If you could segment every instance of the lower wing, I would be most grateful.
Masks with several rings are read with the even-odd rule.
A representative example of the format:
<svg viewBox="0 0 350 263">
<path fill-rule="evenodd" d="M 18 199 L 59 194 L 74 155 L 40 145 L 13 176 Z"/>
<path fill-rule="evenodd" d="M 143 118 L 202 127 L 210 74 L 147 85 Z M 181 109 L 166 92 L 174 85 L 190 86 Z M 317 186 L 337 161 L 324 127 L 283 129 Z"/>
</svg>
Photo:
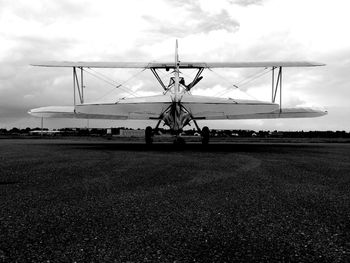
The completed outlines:
<svg viewBox="0 0 350 263">
<path fill-rule="evenodd" d="M 118 107 L 113 106 L 113 104 L 87 105 L 77 105 L 75 112 L 73 106 L 55 106 L 43 107 L 30 110 L 28 113 L 35 117 L 54 118 L 71 118 L 94 119 L 102 119 L 125 120 L 131 119 L 140 120 L 159 119 L 160 115 L 170 104 L 168 103 L 161 103 L 159 104 L 147 104 L 129 105 L 125 104 Z M 246 111 L 247 107 L 241 107 L 237 104 L 233 105 L 193 104 L 185 104 L 185 106 L 191 109 L 192 117 L 198 120 L 218 120 L 227 119 L 231 120 L 238 119 L 262 119 L 285 118 L 304 118 L 319 117 L 327 114 L 327 111 L 316 110 L 309 108 L 284 108 L 281 112 L 278 108 L 268 112 L 264 111 L 260 112 L 262 106 L 250 106 L 250 110 Z"/>
<path fill-rule="evenodd" d="M 320 117 L 326 115 L 327 111 L 316 110 L 311 108 L 285 108 L 281 110 L 279 109 L 267 113 L 235 114 L 225 114 L 225 112 L 216 112 L 218 111 L 212 112 L 208 111 L 194 115 L 195 119 L 216 120 L 228 119 L 231 120 L 240 119 L 238 120 L 247 119 L 266 119 L 289 118 L 305 118 Z"/>
</svg>

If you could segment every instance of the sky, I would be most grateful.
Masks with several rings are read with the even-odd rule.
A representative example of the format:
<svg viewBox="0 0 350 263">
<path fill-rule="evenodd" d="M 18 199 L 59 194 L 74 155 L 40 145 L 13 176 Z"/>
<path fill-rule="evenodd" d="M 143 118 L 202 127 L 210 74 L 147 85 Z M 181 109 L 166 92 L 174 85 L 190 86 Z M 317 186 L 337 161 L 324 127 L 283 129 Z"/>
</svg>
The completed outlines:
<svg viewBox="0 0 350 263">
<path fill-rule="evenodd" d="M 73 105 L 72 69 L 32 67 L 30 63 L 47 60 L 70 61 L 173 61 L 175 40 L 179 40 L 179 56 L 182 61 L 278 61 L 310 60 L 325 63 L 325 67 L 305 68 L 286 68 L 283 72 L 283 107 L 312 107 L 327 110 L 329 115 L 320 118 L 302 119 L 247 120 L 233 121 L 201 121 L 200 126 L 207 125 L 211 128 L 267 130 L 350 130 L 350 36 L 348 32 L 350 1 L 346 0 L 156 0 L 149 1 L 135 0 L 122 1 L 116 0 L 56 0 L 16 0 L 0 0 L 0 91 L 0 128 L 20 128 L 40 126 L 40 120 L 26 113 L 33 108 L 54 105 Z M 204 72 L 204 78 L 193 90 L 193 94 L 199 95 L 257 99 L 271 101 L 271 74 L 266 74 L 247 83 L 247 77 L 262 74 L 264 69 L 219 69 Z M 119 89 L 88 74 L 84 77 L 86 102 L 110 102 L 130 95 L 130 90 L 140 96 L 161 94 L 162 90 L 151 72 L 134 69 L 96 70 L 95 74 L 102 74 L 124 85 Z M 49 128 L 76 127 L 120 127 L 142 128 L 154 122 L 142 121 L 108 121 L 56 119 L 45 119 L 44 125 Z M 195 70 L 183 71 L 186 80 L 195 75 Z M 160 75 L 167 84 L 169 75 L 165 72 Z M 238 84 L 239 89 L 234 89 L 233 84 Z"/>
</svg>

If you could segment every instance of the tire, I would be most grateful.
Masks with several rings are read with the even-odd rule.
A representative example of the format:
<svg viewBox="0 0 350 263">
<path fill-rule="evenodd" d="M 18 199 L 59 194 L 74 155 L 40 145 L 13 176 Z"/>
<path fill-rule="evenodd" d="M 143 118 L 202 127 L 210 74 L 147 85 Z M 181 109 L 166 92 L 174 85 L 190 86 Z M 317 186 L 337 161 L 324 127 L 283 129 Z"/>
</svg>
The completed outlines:
<svg viewBox="0 0 350 263">
<path fill-rule="evenodd" d="M 145 140 L 146 144 L 152 144 L 153 142 L 153 131 L 152 127 L 148 126 L 147 126 L 145 130 Z"/>
<path fill-rule="evenodd" d="M 205 145 L 209 143 L 210 131 L 208 127 L 206 126 L 205 125 L 202 129 L 202 144 L 206 144 Z"/>
</svg>

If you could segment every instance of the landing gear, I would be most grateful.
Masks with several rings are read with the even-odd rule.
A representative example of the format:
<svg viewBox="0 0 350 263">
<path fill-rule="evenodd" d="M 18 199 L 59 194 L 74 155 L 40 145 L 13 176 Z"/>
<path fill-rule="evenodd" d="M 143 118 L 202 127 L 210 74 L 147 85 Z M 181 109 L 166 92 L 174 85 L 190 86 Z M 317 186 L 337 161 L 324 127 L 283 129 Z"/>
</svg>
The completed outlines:
<svg viewBox="0 0 350 263">
<path fill-rule="evenodd" d="M 207 145 L 209 142 L 210 131 L 208 127 L 206 126 L 205 125 L 202 129 L 201 133 L 202 137 L 202 143 L 203 145 Z"/>
<path fill-rule="evenodd" d="M 146 144 L 152 144 L 153 142 L 153 131 L 152 127 L 148 126 L 147 126 L 145 130 L 145 140 Z"/>
<path fill-rule="evenodd" d="M 207 145 L 209 143 L 210 137 L 210 132 L 209 128 L 205 125 L 201 130 L 194 119 L 192 119 L 197 129 L 197 130 L 201 135 L 201 141 L 203 145 Z M 154 135 L 158 133 L 158 129 L 160 121 L 159 121 L 155 129 L 154 130 L 151 126 L 147 126 L 145 130 L 145 142 L 147 145 L 151 145 L 153 143 L 153 139 Z M 180 132 L 178 131 L 176 132 L 172 131 L 173 139 L 174 137 L 173 143 L 176 145 L 183 145 L 186 143 L 183 137 L 180 136 Z"/>
</svg>

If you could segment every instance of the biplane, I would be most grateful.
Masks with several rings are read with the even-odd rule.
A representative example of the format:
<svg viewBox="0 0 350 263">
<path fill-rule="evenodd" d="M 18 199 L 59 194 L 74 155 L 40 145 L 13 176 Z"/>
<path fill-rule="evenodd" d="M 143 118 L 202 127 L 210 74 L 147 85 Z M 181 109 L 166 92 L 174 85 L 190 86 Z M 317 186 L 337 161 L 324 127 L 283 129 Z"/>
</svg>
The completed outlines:
<svg viewBox="0 0 350 263">
<path fill-rule="evenodd" d="M 179 135 L 187 125 L 193 123 L 201 136 L 202 144 L 208 144 L 210 135 L 210 131 L 207 126 L 200 128 L 196 121 L 205 120 L 269 119 L 276 118 L 301 118 L 318 117 L 327 114 L 327 112 L 310 108 L 282 108 L 282 68 L 287 67 L 308 67 L 321 66 L 325 64 L 305 61 L 298 61 L 238 62 L 184 62 L 179 60 L 177 39 L 176 41 L 175 52 L 175 60 L 171 62 L 153 62 L 149 63 L 139 62 L 53 62 L 41 62 L 32 64 L 33 66 L 50 67 L 69 67 L 73 69 L 74 106 L 51 106 L 32 109 L 28 113 L 34 116 L 44 118 L 75 118 L 121 120 L 153 120 L 157 123 L 153 128 L 149 126 L 145 128 L 145 142 L 150 145 L 153 141 L 153 137 L 161 123 L 170 128 L 176 142 L 182 140 Z M 84 71 L 88 68 L 128 68 L 149 69 L 158 81 L 163 90 L 163 94 L 154 96 L 121 98 L 112 103 L 84 103 Z M 271 102 L 255 100 L 246 100 L 229 98 L 192 95 L 191 90 L 203 79 L 202 71 L 214 68 L 270 68 L 272 73 L 272 89 Z M 186 69 L 196 69 L 196 74 L 193 79 L 186 83 L 182 71 Z M 158 74 L 160 70 L 172 71 L 167 85 Z M 276 103 L 277 91 L 279 95 L 279 103 Z M 79 103 L 75 102 L 78 95 Z"/>
</svg>

